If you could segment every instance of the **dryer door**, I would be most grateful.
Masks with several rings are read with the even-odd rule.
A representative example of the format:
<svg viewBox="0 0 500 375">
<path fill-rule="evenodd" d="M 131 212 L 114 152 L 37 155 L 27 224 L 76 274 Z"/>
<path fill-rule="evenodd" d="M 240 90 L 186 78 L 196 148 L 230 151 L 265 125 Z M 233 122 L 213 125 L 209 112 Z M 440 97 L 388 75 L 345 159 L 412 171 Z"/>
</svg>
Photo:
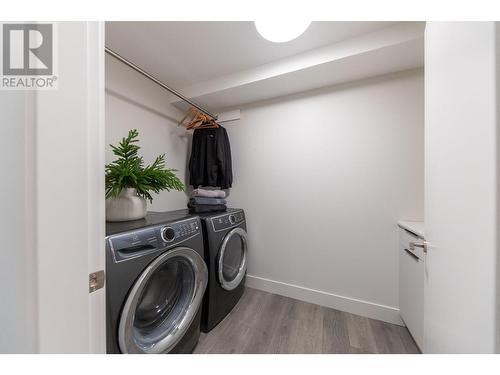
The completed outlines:
<svg viewBox="0 0 500 375">
<path fill-rule="evenodd" d="M 234 290 L 240 283 L 245 275 L 247 267 L 247 234 L 245 230 L 241 228 L 234 228 L 226 235 L 222 243 L 219 251 L 218 266 L 218 275 L 219 281 L 223 289 L 228 290 Z"/>
<path fill-rule="evenodd" d="M 141 274 L 131 289 L 123 308 L 119 324 L 118 339 L 120 348 L 123 353 L 146 353 L 150 354 L 167 353 L 178 343 L 190 326 L 201 304 L 204 292 L 207 286 L 208 276 L 207 268 L 201 256 L 192 249 L 185 247 L 179 247 L 165 253 L 154 259 Z"/>
</svg>

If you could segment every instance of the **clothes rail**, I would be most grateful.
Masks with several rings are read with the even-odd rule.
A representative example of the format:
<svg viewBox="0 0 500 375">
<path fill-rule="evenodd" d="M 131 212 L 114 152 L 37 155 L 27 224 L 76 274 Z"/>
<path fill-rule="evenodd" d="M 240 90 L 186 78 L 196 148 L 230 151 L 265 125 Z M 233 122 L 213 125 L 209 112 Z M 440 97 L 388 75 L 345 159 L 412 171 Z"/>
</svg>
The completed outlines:
<svg viewBox="0 0 500 375">
<path fill-rule="evenodd" d="M 218 116 L 215 116 L 192 101 L 177 91 L 171 88 L 167 85 L 149 73 L 145 71 L 119 54 L 107 47 L 105 47 L 105 52 L 112 56 L 123 63 L 136 71 L 168 91 L 189 104 L 205 114 L 206 115 L 216 120 Z"/>
</svg>

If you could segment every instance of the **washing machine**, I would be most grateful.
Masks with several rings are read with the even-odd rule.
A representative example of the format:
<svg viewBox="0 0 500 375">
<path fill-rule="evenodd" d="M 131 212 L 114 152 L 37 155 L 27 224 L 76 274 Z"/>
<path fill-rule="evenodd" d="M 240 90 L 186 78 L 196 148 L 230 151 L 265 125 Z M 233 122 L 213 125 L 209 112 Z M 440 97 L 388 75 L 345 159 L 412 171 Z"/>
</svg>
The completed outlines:
<svg viewBox="0 0 500 375">
<path fill-rule="evenodd" d="M 149 354 L 172 353 L 191 353 L 199 339 L 203 297 L 208 283 L 208 273 L 204 258 L 203 238 L 201 224 L 198 217 L 184 213 L 148 213 L 145 219 L 121 223 L 108 223 L 106 227 L 106 263 L 107 353 L 145 353 Z"/>
<path fill-rule="evenodd" d="M 247 254 L 248 242 L 247 238 L 245 214 L 242 209 L 229 209 L 224 213 L 200 214 L 201 221 L 203 229 L 205 245 L 205 260 L 208 266 L 209 282 L 204 300 L 201 330 L 207 333 L 223 320 L 239 301 L 244 291 L 244 286 L 247 267 Z"/>
</svg>

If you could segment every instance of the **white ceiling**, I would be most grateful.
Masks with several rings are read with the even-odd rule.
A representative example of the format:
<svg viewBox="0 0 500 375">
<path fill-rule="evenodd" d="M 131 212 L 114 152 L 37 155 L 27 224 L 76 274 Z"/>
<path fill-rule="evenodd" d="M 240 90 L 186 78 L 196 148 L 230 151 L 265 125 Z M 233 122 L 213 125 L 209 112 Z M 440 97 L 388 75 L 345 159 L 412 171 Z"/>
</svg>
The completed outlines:
<svg viewBox="0 0 500 375">
<path fill-rule="evenodd" d="M 394 72 L 421 67 L 424 62 L 424 22 L 313 22 L 307 31 L 295 40 L 285 43 L 272 43 L 262 38 L 255 29 L 253 22 L 106 22 L 106 46 L 110 48 L 167 84 L 211 111 L 233 108 L 253 102 Z M 170 102 L 182 108 L 186 105 L 173 95 Z"/>
<path fill-rule="evenodd" d="M 375 31 L 396 24 L 395 22 L 313 22 L 306 32 L 296 39 L 285 43 L 276 43 L 270 42 L 261 37 L 256 30 L 253 22 L 106 22 L 106 45 L 168 84 L 175 88 L 183 88 L 205 81 L 247 70 L 301 53 Z"/>
</svg>

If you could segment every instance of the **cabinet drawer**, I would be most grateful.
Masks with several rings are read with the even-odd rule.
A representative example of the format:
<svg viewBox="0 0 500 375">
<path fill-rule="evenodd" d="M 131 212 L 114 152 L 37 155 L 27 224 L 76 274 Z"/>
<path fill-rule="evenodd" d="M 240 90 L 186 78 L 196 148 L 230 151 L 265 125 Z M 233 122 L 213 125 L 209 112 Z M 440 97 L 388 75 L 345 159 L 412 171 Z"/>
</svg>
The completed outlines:
<svg viewBox="0 0 500 375">
<path fill-rule="evenodd" d="M 399 250 L 399 302 L 400 314 L 403 320 L 418 346 L 422 350 L 423 341 L 424 319 L 424 293 L 425 271 L 425 259 L 423 249 L 416 246 L 412 252 L 409 246 L 411 242 L 420 242 L 424 240 L 403 229 L 400 229 L 399 238 L 400 243 Z"/>
</svg>

